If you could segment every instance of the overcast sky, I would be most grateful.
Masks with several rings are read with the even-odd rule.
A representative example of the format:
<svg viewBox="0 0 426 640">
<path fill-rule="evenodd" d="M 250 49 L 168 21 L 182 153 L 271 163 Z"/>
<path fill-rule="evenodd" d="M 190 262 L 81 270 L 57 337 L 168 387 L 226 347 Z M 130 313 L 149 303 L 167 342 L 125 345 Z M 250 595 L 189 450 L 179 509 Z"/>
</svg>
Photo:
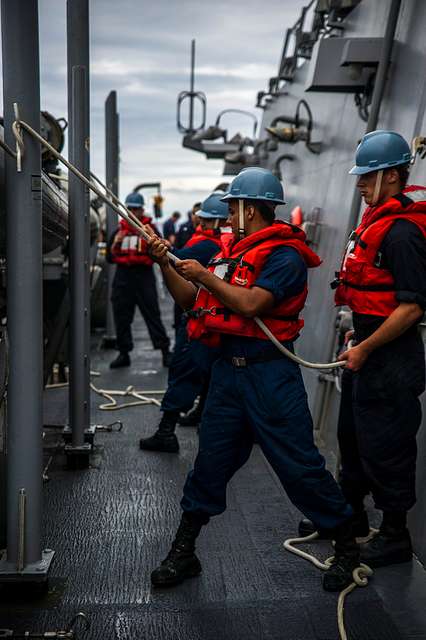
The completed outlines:
<svg viewBox="0 0 426 640">
<path fill-rule="evenodd" d="M 196 89 L 206 93 L 208 104 L 208 124 L 213 123 L 218 112 L 226 108 L 242 108 L 261 115 L 254 107 L 257 91 L 267 88 L 268 77 L 276 74 L 286 28 L 294 23 L 304 2 L 297 0 L 90 0 L 91 76 L 91 167 L 100 177 L 104 179 L 104 102 L 110 90 L 117 90 L 120 119 L 120 194 L 123 198 L 137 182 L 162 181 L 165 200 L 164 206 L 166 214 L 176 209 L 186 211 L 195 200 L 202 199 L 220 181 L 223 163 L 219 161 L 207 161 L 203 155 L 183 148 L 180 135 L 176 129 L 176 98 L 178 93 L 189 88 L 189 55 L 191 38 L 197 38 Z M 39 0 L 41 61 L 41 106 L 57 117 L 67 116 L 66 75 L 66 0 Z M 223 121 L 232 136 L 237 130 L 249 134 L 252 128 L 250 118 L 228 116 Z"/>
</svg>

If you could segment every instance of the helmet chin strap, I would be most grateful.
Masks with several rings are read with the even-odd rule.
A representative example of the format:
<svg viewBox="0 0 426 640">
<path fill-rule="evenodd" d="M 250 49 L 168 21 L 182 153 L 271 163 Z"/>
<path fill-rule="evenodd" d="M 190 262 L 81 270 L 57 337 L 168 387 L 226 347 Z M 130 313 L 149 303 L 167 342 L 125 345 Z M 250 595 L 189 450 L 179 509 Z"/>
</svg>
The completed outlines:
<svg viewBox="0 0 426 640">
<path fill-rule="evenodd" d="M 220 218 L 216 218 L 214 222 L 214 228 L 215 230 L 218 229 L 220 220 L 218 219 Z"/>
<path fill-rule="evenodd" d="M 377 203 L 379 199 L 382 183 L 383 174 L 383 170 L 379 170 L 376 177 L 376 181 L 371 206 L 376 206 Z"/>
<path fill-rule="evenodd" d="M 244 238 L 245 234 L 245 229 L 244 208 L 244 200 L 240 199 L 238 201 L 239 212 L 238 210 L 238 227 L 239 237 L 240 239 Z"/>
</svg>

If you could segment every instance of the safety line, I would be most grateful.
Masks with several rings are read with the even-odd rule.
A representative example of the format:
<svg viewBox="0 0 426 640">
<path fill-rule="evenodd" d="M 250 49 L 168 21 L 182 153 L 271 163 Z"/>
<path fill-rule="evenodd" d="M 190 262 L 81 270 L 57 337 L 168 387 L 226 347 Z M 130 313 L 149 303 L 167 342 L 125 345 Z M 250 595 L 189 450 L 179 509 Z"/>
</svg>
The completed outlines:
<svg viewBox="0 0 426 640">
<path fill-rule="evenodd" d="M 74 166 L 27 123 L 19 118 L 18 106 L 14 102 L 14 107 L 16 120 L 12 123 L 12 129 L 16 139 L 17 151 L 17 170 L 21 171 L 21 164 L 25 149 L 24 141 L 21 132 L 21 128 L 25 129 L 32 136 L 42 145 L 46 148 L 59 160 L 90 189 L 121 217 L 125 219 L 131 226 L 138 230 L 143 238 L 148 241 L 152 239 L 153 235 L 147 231 L 147 227 L 141 223 L 135 215 L 104 185 L 106 192 L 111 194 L 112 198 L 118 203 L 118 206 L 102 192 Z M 254 317 L 253 319 L 259 327 L 271 341 L 285 356 L 304 367 L 320 370 L 331 369 L 345 366 L 345 362 L 339 361 L 328 363 L 312 363 L 297 356 L 281 344 L 260 318 Z M 181 261 L 168 250 L 166 256 L 175 264 Z M 97 182 L 102 184 L 98 178 L 96 178 Z"/>
<path fill-rule="evenodd" d="M 158 399 L 149 396 L 163 396 L 166 390 L 137 390 L 131 385 L 124 390 L 110 389 L 103 389 L 97 388 L 91 381 L 90 386 L 91 390 L 100 396 L 109 401 L 98 406 L 98 410 L 109 411 L 119 410 L 130 407 L 146 405 L 150 404 L 160 407 L 161 403 Z M 46 385 L 45 390 L 51 390 L 65 388 L 69 386 L 69 382 L 55 383 Z M 114 396 L 123 397 L 130 397 L 136 400 L 119 404 Z M 91 376 L 99 376 L 99 372 L 91 372 Z"/>
<path fill-rule="evenodd" d="M 344 622 L 344 613 L 345 599 L 352 591 L 358 587 L 366 587 L 368 584 L 368 580 L 373 574 L 372 569 L 362 562 L 360 566 L 354 569 L 352 574 L 353 582 L 340 592 L 337 607 L 337 618 L 339 634 L 341 640 L 348 640 Z M 305 537 L 290 538 L 284 541 L 283 545 L 286 550 L 308 561 L 321 570 L 328 570 L 332 563 L 334 556 L 328 558 L 323 562 L 311 554 L 297 548 L 292 545 L 311 542 L 320 538 L 318 532 L 315 532 Z M 374 535 L 377 531 L 372 529 L 370 534 Z"/>
</svg>

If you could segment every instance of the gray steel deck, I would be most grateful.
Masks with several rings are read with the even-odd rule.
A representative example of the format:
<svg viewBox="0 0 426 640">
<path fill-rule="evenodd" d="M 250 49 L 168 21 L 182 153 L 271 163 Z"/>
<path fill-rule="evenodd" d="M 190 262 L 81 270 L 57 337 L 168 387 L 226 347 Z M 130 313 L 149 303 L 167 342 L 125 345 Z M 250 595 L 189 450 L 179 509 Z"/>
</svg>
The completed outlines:
<svg viewBox="0 0 426 640">
<path fill-rule="evenodd" d="M 180 514 L 179 501 L 184 479 L 196 452 L 197 440 L 195 430 L 179 428 L 180 455 L 141 453 L 138 448 L 139 437 L 152 431 L 159 417 L 159 409 L 153 406 L 127 409 L 117 413 L 98 412 L 99 399 L 92 395 L 93 421 L 104 423 L 120 417 L 125 423 L 122 433 L 97 434 L 93 468 L 86 471 L 65 471 L 58 457 L 50 471 L 50 481 L 45 487 L 45 545 L 56 550 L 48 595 L 33 598 L 6 590 L 0 592 L 0 626 L 20 631 L 42 631 L 63 628 L 76 611 L 84 611 L 91 619 L 91 630 L 81 637 L 90 640 L 158 640 L 338 640 L 336 617 L 337 596 L 322 591 L 320 572 L 311 565 L 286 553 L 281 542 L 294 534 L 299 515 L 289 502 L 257 447 L 245 468 L 234 478 L 229 489 L 229 508 L 224 515 L 215 519 L 201 534 L 198 549 L 203 566 L 202 575 L 173 590 L 151 591 L 149 572 L 165 554 Z M 369 587 L 349 596 L 346 609 L 347 634 L 351 640 L 412 640 L 426 637 L 426 616 L 424 609 L 426 574 L 418 563 L 378 571 Z M 150 349 L 142 322 L 138 320 L 136 334 L 139 339 L 131 370 L 111 372 L 107 366 L 113 352 L 93 351 L 92 367 L 103 374 L 95 383 L 112 388 L 123 388 L 133 383 L 138 388 L 162 388 L 166 379 L 165 370 L 160 367 L 160 355 Z M 67 390 L 46 391 L 45 420 L 49 423 L 66 420 Z M 327 543 L 319 543 L 314 549 L 325 557 L 330 551 Z M 166 316 L 170 324 L 170 306 L 166 304 Z"/>
</svg>

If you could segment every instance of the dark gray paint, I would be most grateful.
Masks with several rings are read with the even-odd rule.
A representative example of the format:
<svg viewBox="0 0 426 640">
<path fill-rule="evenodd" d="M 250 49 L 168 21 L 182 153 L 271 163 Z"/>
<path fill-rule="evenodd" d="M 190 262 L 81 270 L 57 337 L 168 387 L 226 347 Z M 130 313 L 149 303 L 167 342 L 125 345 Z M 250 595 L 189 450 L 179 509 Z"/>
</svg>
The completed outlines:
<svg viewBox="0 0 426 640">
<path fill-rule="evenodd" d="M 22 631 L 61 628 L 76 611 L 84 611 L 91 618 L 91 629 L 80 637 L 85 640 L 309 640 L 339 640 L 336 618 L 337 595 L 324 592 L 321 587 L 321 572 L 301 559 L 286 553 L 282 547 L 283 539 L 294 536 L 300 514 L 290 503 L 276 477 L 256 446 L 249 461 L 230 482 L 227 494 L 228 507 L 226 513 L 214 518 L 202 531 L 197 543 L 197 551 L 203 567 L 201 576 L 172 589 L 158 590 L 150 586 L 150 571 L 166 554 L 180 515 L 179 501 L 187 472 L 191 467 L 199 444 L 195 429 L 177 428 L 181 448 L 178 455 L 141 452 L 137 445 L 138 439 L 152 433 L 160 417 L 159 407 L 148 407 L 123 409 L 119 416 L 126 425 L 121 433 L 98 433 L 96 454 L 92 462 L 97 468 L 77 474 L 62 471 L 58 459 L 52 466 L 46 492 L 45 540 L 48 545 L 63 550 L 52 566 L 50 595 L 33 603 L 24 602 L 16 594 L 10 598 L 4 593 L 0 599 L 0 625 Z M 423 571 L 414 593 L 410 573 L 416 574 L 416 567 L 393 568 L 393 585 L 398 577 L 406 589 L 395 616 L 394 603 L 398 586 L 382 595 L 383 579 L 378 570 L 367 589 L 358 589 L 346 600 L 345 615 L 348 637 L 352 640 L 412 640 L 426 636 L 426 619 L 422 608 L 415 617 L 410 614 L 425 590 L 426 579 Z M 144 378 L 144 388 L 164 388 L 168 373 L 160 364 L 161 355 L 152 349 L 142 320 L 139 316 L 134 322 L 135 342 L 131 371 L 110 371 L 103 351 L 95 352 L 93 365 L 101 374 L 102 386 L 122 388 L 130 384 L 139 389 Z M 61 422 L 66 414 L 66 391 L 46 391 L 46 418 L 50 423 Z M 322 558 L 331 554 L 331 546 L 326 541 L 310 546 Z M 168 328 L 172 321 L 172 306 L 169 298 L 162 306 L 162 315 Z M 100 399 L 92 395 L 92 412 L 98 422 L 102 422 L 103 413 L 97 410 Z M 157 370 L 153 374 L 141 375 L 144 369 Z"/>
<path fill-rule="evenodd" d="M 47 253 L 65 244 L 68 231 L 68 208 L 67 199 L 55 183 L 53 179 L 49 178 L 45 172 L 42 172 L 42 231 L 43 253 Z M 0 256 L 5 258 L 6 252 L 6 215 L 4 197 L 5 199 L 5 170 L 4 166 L 5 162 L 5 152 L 0 148 Z M 3 139 L 4 135 L 4 131 L 2 126 L 0 126 L 0 138 Z"/>
<path fill-rule="evenodd" d="M 84 441 L 84 431 L 90 427 L 90 219 L 89 214 L 90 202 L 88 188 L 73 174 L 69 176 L 70 244 L 70 369 L 69 402 L 70 424 L 73 435 L 73 446 L 82 446 Z M 88 0 L 69 0 L 67 4 L 67 54 L 68 76 L 68 103 L 70 160 L 88 179 L 90 172 L 89 142 L 90 138 L 89 53 L 89 15 Z"/>
<path fill-rule="evenodd" d="M 41 174 L 40 145 L 25 133 L 25 153 L 20 174 L 16 170 L 16 163 L 12 157 L 6 155 L 6 209 L 8 218 L 7 239 L 8 266 L 7 271 L 8 313 L 8 327 L 10 346 L 8 400 L 8 465 L 7 560 L 16 566 L 18 554 L 18 493 L 23 488 L 27 494 L 25 544 L 25 563 L 32 564 L 41 561 L 42 461 L 42 368 L 43 364 L 42 343 L 42 255 Z M 2 0 L 2 15 L 3 84 L 5 112 L 5 141 L 11 148 L 16 146 L 11 126 L 14 120 L 13 103 L 19 103 L 20 117 L 39 133 L 40 127 L 39 60 L 38 35 L 38 0 Z"/>
<path fill-rule="evenodd" d="M 69 197 L 70 219 L 70 261 L 70 347 L 69 400 L 70 425 L 72 432 L 72 445 L 79 448 L 84 442 L 84 431 L 90 427 L 90 348 L 89 336 L 90 326 L 90 277 L 88 256 L 90 243 L 89 197 L 87 188 L 74 174 L 70 174 Z M 78 169 L 87 172 L 87 150 L 85 146 L 86 123 L 85 102 L 87 90 L 87 71 L 85 67 L 74 66 L 72 72 L 72 125 L 73 129 L 72 162 Z"/>
<path fill-rule="evenodd" d="M 118 196 L 119 181 L 119 116 L 117 112 L 117 91 L 111 91 L 108 96 L 105 102 L 105 163 L 106 185 L 114 194 Z M 107 315 L 106 338 L 109 339 L 115 337 L 115 328 L 111 302 L 112 282 L 115 271 L 115 266 L 108 263 L 107 272 L 108 281 L 107 296 Z M 107 240 L 109 240 L 116 229 L 118 224 L 118 216 L 108 205 L 106 208 L 107 221 L 106 228 Z"/>
<path fill-rule="evenodd" d="M 328 285 L 333 278 L 345 243 L 355 179 L 347 174 L 352 165 L 357 143 L 365 131 L 367 125 L 358 117 L 352 94 L 304 93 L 310 61 L 305 61 L 296 73 L 294 82 L 284 86 L 280 97 L 270 103 L 264 114 L 261 136 L 274 117 L 284 114 L 293 115 L 298 99 L 305 98 L 311 107 L 314 117 L 313 139 L 323 141 L 323 152 L 318 156 L 311 154 L 301 141 L 294 146 L 281 144 L 278 151 L 270 154 L 265 166 L 272 169 L 277 156 L 285 152 L 296 153 L 296 161 L 282 165 L 288 207 L 281 209 L 282 217 L 288 217 L 290 211 L 298 203 L 307 215 L 317 206 L 321 209 L 320 241 L 316 249 L 323 259 L 323 265 L 310 274 L 310 293 L 304 315 L 306 325 L 296 349 L 301 356 L 316 361 L 324 361 L 331 357 L 330 346 L 334 341 L 334 324 L 333 295 Z M 426 3 L 404 0 L 401 4 L 388 82 L 385 87 L 377 128 L 396 129 L 410 141 L 413 135 L 425 135 L 424 102 L 426 93 L 426 75 L 420 72 L 426 65 L 426 42 L 424 36 L 426 21 Z M 391 1 L 363 0 L 345 21 L 344 37 L 384 37 Z M 426 537 L 425 532 L 426 512 L 426 437 L 425 419 L 418 437 L 419 448 L 418 465 L 418 502 L 410 515 L 410 525 L 417 553 L 422 561 L 426 562 Z M 321 409 L 324 387 L 316 372 L 304 369 L 304 376 L 314 417 L 318 418 Z M 425 162 L 418 159 L 412 168 L 410 182 L 421 185 L 425 182 Z M 330 429 L 333 431 L 339 396 L 334 389 L 329 410 Z"/>
</svg>

